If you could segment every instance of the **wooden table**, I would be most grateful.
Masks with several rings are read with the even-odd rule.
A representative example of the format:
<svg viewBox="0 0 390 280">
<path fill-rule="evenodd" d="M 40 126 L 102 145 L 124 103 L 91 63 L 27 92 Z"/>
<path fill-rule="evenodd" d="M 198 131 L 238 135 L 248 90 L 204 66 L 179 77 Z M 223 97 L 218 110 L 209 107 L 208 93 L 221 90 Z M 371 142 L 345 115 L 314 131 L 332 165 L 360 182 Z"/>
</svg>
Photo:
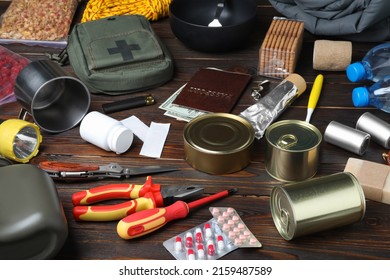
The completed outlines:
<svg viewBox="0 0 390 280">
<path fill-rule="evenodd" d="M 158 100 L 156 105 L 119 112 L 110 115 L 119 120 L 134 115 L 147 124 L 151 122 L 170 123 L 170 130 L 161 158 L 157 159 L 144 157 L 139 155 L 142 142 L 136 138 L 129 152 L 119 155 L 105 151 L 81 140 L 78 127 L 56 135 L 43 132 L 43 139 L 38 156 L 31 161 L 33 165 L 43 160 L 61 160 L 66 161 L 104 164 L 114 162 L 127 166 L 166 165 L 179 168 L 180 171 L 153 175 L 154 181 L 162 186 L 195 184 L 204 187 L 206 194 L 212 194 L 226 189 L 235 188 L 239 190 L 236 194 L 210 204 L 210 206 L 234 207 L 246 224 L 264 246 L 259 249 L 238 249 L 222 258 L 227 259 L 390 259 L 390 205 L 367 200 L 365 217 L 360 222 L 347 226 L 314 234 L 286 242 L 279 234 L 274 225 L 270 210 L 270 192 L 273 187 L 283 184 L 268 175 L 265 169 L 265 139 L 256 140 L 252 163 L 242 171 L 227 175 L 211 175 L 195 170 L 185 162 L 182 136 L 185 123 L 163 115 L 163 111 L 157 107 L 192 77 L 197 70 L 203 67 L 215 67 L 223 69 L 240 66 L 256 69 L 258 62 L 258 52 L 273 16 L 279 15 L 266 0 L 258 1 L 258 21 L 256 30 L 251 39 L 248 47 L 234 52 L 209 54 L 195 51 L 186 47 L 173 35 L 167 18 L 151 24 L 158 35 L 173 53 L 175 61 L 175 74 L 173 79 L 161 87 L 144 92 L 132 94 L 132 96 L 151 94 Z M 162 229 L 144 237 L 128 241 L 119 238 L 116 232 L 117 222 L 77 222 L 73 219 L 71 197 L 74 192 L 104 184 L 122 182 L 116 179 L 111 180 L 71 183 L 56 183 L 59 196 L 64 208 L 69 226 L 69 237 L 56 259 L 175 259 L 163 246 L 164 241 L 210 219 L 211 215 L 206 207 L 195 210 L 185 219 L 172 222 Z M 351 91 L 356 85 L 349 82 L 344 72 L 321 72 L 325 78 L 322 94 L 311 121 L 323 134 L 330 121 L 335 120 L 353 128 L 357 120 L 364 112 L 369 112 L 389 122 L 389 115 L 373 108 L 354 108 L 351 99 Z M 305 32 L 303 45 L 296 71 L 306 79 L 309 89 L 280 116 L 279 120 L 290 119 L 305 120 L 308 93 L 316 76 L 319 72 L 312 69 L 313 42 L 319 38 Z M 372 142 L 366 153 L 361 157 L 322 141 L 319 170 L 316 176 L 324 176 L 343 171 L 349 157 L 355 157 L 376 162 L 383 163 L 381 156 L 385 149 Z M 6 47 L 32 60 L 47 59 L 44 53 L 59 53 L 57 49 L 12 44 Z M 119 96 L 92 95 L 91 111 L 96 110 L 102 112 L 101 104 L 127 98 L 129 95 Z M 21 106 L 16 102 L 0 106 L 0 119 L 17 118 Z M 254 103 L 250 85 L 233 110 L 232 114 L 238 114 Z M 368 50 L 376 44 L 358 43 L 353 42 L 353 61 L 360 60 Z M 121 181 L 142 184 L 145 179 L 141 176 Z M 0 7 L 4 11 L 9 2 L 2 1 Z M 72 76 L 72 68 L 68 65 L 64 69 Z M 271 79 L 271 87 L 281 82 Z M 255 77 L 253 81 L 264 79 L 264 77 Z M 82 13 L 80 8 L 76 20 Z"/>
</svg>

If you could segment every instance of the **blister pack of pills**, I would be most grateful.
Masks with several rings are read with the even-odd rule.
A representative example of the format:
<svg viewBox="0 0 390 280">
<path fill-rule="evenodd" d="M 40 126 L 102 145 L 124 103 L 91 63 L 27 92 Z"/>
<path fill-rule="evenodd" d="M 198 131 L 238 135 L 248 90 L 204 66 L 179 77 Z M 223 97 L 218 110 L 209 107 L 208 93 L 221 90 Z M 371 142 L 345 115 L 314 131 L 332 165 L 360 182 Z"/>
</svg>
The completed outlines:
<svg viewBox="0 0 390 280">
<path fill-rule="evenodd" d="M 186 231 L 163 242 L 164 247 L 178 260 L 213 260 L 218 259 L 227 254 L 241 247 L 261 247 L 262 245 L 246 226 L 233 208 L 227 207 L 211 207 L 210 211 L 214 217 L 208 221 Z"/>
<path fill-rule="evenodd" d="M 234 244 L 234 246 L 243 248 L 244 247 L 262 247 L 262 244 L 258 240 L 248 228 L 242 220 L 235 209 L 230 207 L 210 207 L 209 209 L 215 220 L 224 234 L 228 237 L 229 241 Z"/>
<path fill-rule="evenodd" d="M 215 219 L 210 219 L 209 221 L 205 222 L 163 242 L 164 247 L 178 260 L 214 260 L 219 258 L 236 249 L 237 248 L 233 243 L 228 240 L 227 236 L 223 233 L 221 229 L 217 224 Z"/>
</svg>

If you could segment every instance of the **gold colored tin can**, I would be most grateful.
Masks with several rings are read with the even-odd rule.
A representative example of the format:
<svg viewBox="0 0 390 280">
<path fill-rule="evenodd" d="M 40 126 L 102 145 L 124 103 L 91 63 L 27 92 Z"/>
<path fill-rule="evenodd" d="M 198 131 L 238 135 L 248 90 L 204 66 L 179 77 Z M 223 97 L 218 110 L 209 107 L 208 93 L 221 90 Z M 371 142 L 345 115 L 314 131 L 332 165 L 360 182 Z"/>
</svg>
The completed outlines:
<svg viewBox="0 0 390 280">
<path fill-rule="evenodd" d="M 243 118 L 236 115 L 224 113 L 210 113 L 196 118 L 190 121 L 186 126 L 184 130 L 184 148 L 186 161 L 195 169 L 211 174 L 224 174 L 236 172 L 246 167 L 250 163 L 253 148 L 254 134 L 254 130 L 250 123 Z"/>
<path fill-rule="evenodd" d="M 266 141 L 265 166 L 267 173 L 278 180 L 287 182 L 300 181 L 313 177 L 317 172 L 319 160 L 319 149 L 322 138 L 320 131 L 314 126 L 307 122 L 299 120 L 283 120 L 275 123 L 268 127 L 265 134 Z"/>
<path fill-rule="evenodd" d="M 314 233 L 354 223 L 359 221 L 364 217 L 366 206 L 364 193 L 359 181 L 350 173 L 346 172 L 342 172 L 331 175 L 288 184 L 284 186 L 278 186 L 273 188 L 271 192 L 270 204 L 273 220 L 277 229 L 282 237 L 286 240 L 290 240 L 297 237 Z"/>
</svg>

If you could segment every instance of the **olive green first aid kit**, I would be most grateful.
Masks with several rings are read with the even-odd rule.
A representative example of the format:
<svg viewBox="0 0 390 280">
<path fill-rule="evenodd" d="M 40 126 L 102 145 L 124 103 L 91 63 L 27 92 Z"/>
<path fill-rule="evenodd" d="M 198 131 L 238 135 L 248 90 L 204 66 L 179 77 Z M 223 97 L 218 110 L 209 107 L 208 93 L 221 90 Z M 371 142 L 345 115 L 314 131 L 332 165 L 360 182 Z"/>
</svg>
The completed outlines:
<svg viewBox="0 0 390 280">
<path fill-rule="evenodd" d="M 169 51 L 154 32 L 149 22 L 143 15 L 122 15 L 76 24 L 69 36 L 67 48 L 67 52 L 71 66 L 78 77 L 89 89 L 92 93 L 114 95 L 118 95 L 141 91 L 157 87 L 173 78 L 173 59 Z"/>
</svg>

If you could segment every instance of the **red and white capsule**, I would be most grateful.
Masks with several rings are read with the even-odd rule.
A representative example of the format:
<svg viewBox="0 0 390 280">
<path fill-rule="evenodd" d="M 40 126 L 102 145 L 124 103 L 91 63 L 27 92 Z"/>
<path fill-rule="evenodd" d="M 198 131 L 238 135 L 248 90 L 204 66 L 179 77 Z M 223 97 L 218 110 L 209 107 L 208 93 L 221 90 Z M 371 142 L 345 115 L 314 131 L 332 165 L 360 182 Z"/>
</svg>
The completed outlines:
<svg viewBox="0 0 390 280">
<path fill-rule="evenodd" d="M 205 253 L 203 244 L 199 244 L 198 243 L 197 248 L 198 259 L 204 259 L 205 257 Z"/>
<path fill-rule="evenodd" d="M 213 241 L 212 240 L 208 240 L 207 243 L 207 254 L 210 256 L 214 256 L 215 254 L 215 246 Z"/>
<path fill-rule="evenodd" d="M 203 234 L 201 228 L 199 228 L 199 227 L 195 229 L 195 241 L 198 243 L 202 243 L 203 241 Z"/>
<path fill-rule="evenodd" d="M 189 248 L 187 251 L 187 259 L 190 260 L 195 260 L 195 254 L 193 249 Z"/>
<path fill-rule="evenodd" d="M 175 241 L 174 248 L 176 252 L 181 252 L 183 249 L 183 245 L 182 240 L 180 236 L 177 236 L 175 239 Z"/>
<path fill-rule="evenodd" d="M 213 233 L 211 227 L 209 223 L 206 223 L 204 227 L 205 227 L 205 235 L 206 239 L 208 239 L 212 237 L 213 235 Z"/>
<path fill-rule="evenodd" d="M 192 248 L 193 246 L 193 237 L 191 232 L 187 232 L 185 236 L 186 236 L 185 243 L 187 248 Z"/>
<path fill-rule="evenodd" d="M 224 240 L 222 235 L 218 235 L 217 238 L 217 247 L 218 251 L 221 251 L 225 249 L 225 245 Z"/>
</svg>

